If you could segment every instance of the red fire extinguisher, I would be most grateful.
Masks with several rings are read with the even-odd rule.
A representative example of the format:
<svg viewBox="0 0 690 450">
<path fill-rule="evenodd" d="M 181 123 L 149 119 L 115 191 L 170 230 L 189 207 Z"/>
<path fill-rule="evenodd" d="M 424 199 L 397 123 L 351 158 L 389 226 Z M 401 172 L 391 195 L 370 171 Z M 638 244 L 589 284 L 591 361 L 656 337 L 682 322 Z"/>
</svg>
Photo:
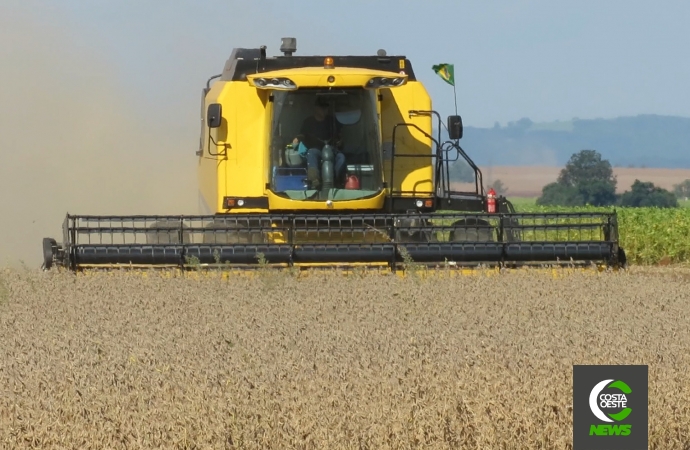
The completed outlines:
<svg viewBox="0 0 690 450">
<path fill-rule="evenodd" d="M 496 193 L 494 189 L 490 188 L 487 195 L 487 209 L 488 213 L 496 213 Z"/>
</svg>

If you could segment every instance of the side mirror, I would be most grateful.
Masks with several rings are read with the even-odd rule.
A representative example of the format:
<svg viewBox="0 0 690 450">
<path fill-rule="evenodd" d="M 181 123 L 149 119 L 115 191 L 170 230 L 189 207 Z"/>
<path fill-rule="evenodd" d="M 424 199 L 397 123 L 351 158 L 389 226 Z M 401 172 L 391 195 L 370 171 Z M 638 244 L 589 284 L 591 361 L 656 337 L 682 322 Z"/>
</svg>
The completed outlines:
<svg viewBox="0 0 690 450">
<path fill-rule="evenodd" d="M 463 138 L 463 126 L 461 116 L 456 115 L 448 116 L 447 124 L 449 135 L 450 140 L 457 140 Z"/>
<path fill-rule="evenodd" d="M 207 122 L 209 128 L 216 128 L 220 127 L 222 120 L 222 105 L 218 103 L 213 103 L 208 106 L 207 115 Z"/>
</svg>

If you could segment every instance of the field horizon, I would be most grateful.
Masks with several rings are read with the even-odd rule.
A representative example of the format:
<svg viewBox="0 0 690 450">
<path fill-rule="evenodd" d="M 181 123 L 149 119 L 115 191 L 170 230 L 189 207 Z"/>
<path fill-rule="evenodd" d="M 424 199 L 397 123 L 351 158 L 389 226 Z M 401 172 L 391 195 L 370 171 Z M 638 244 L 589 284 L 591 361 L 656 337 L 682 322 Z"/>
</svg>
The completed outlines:
<svg viewBox="0 0 690 450">
<path fill-rule="evenodd" d="M 175 189 L 167 188 L 176 195 L 162 195 L 158 189 L 152 191 L 142 190 L 147 195 L 122 194 L 122 182 L 119 187 L 112 189 L 106 186 L 101 191 L 105 197 L 79 195 L 59 195 L 59 198 L 70 198 L 67 202 L 49 202 L 45 208 L 35 209 L 25 208 L 21 197 L 12 197 L 6 220 L 0 230 L 13 238 L 0 241 L 0 265 L 15 267 L 24 263 L 38 268 L 42 261 L 41 239 L 45 237 L 59 238 L 62 232 L 61 225 L 67 212 L 73 213 L 101 215 L 156 214 L 194 214 L 198 212 L 189 198 L 184 201 L 177 201 L 195 190 L 191 189 L 182 197 L 178 196 L 184 189 L 179 184 Z M 517 205 L 522 199 L 528 200 L 527 205 L 540 196 L 543 186 L 556 180 L 562 167 L 550 166 L 481 166 L 484 187 L 488 188 L 496 180 L 500 180 L 507 189 L 506 197 Z M 672 190 L 674 185 L 690 178 L 690 169 L 671 169 L 614 167 L 613 170 L 618 179 L 617 192 L 621 193 L 629 189 L 635 179 L 652 182 L 662 188 Z M 690 206 L 690 201 L 679 199 L 681 206 Z M 80 192 L 98 192 L 95 188 L 80 190 Z M 193 180 L 188 180 L 189 186 L 193 186 Z M 12 180 L 10 175 L 3 180 Z"/>
<path fill-rule="evenodd" d="M 557 181 L 558 176 L 563 167 L 559 166 L 479 166 L 483 176 L 484 186 L 488 187 L 496 180 L 500 180 L 507 189 L 506 197 L 537 197 L 541 195 L 542 188 L 549 183 Z M 690 178 L 690 169 L 654 168 L 643 168 L 613 167 L 613 172 L 617 179 L 617 194 L 630 189 L 635 180 L 654 183 L 657 186 L 672 191 L 674 184 L 678 184 Z"/>
</svg>

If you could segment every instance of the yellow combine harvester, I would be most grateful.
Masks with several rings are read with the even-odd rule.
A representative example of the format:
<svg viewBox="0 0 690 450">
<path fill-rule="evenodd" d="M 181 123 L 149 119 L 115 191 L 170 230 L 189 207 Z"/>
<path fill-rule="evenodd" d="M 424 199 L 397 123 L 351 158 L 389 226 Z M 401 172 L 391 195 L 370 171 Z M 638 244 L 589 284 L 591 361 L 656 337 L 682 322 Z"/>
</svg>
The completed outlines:
<svg viewBox="0 0 690 450">
<path fill-rule="evenodd" d="M 48 237 L 43 240 L 44 269 L 56 266 L 77 270 L 92 267 L 145 267 L 217 265 L 252 267 L 268 264 L 283 266 L 320 266 L 377 265 L 396 269 L 406 262 L 430 265 L 499 265 L 597 263 L 613 266 L 624 264 L 626 256 L 619 246 L 616 213 L 517 214 L 509 201 L 484 190 L 481 172 L 459 145 L 463 132 L 461 116 L 450 116 L 445 120 L 432 108 L 431 99 L 406 56 L 387 56 L 383 50 L 372 56 L 295 56 L 295 38 L 283 38 L 281 56 L 267 58 L 265 46 L 258 49 L 234 49 L 221 74 L 210 78 L 202 94 L 201 137 L 198 152 L 199 216 L 66 216 L 61 244 Z M 465 164 L 474 175 L 471 182 L 450 183 L 450 164 Z"/>
</svg>

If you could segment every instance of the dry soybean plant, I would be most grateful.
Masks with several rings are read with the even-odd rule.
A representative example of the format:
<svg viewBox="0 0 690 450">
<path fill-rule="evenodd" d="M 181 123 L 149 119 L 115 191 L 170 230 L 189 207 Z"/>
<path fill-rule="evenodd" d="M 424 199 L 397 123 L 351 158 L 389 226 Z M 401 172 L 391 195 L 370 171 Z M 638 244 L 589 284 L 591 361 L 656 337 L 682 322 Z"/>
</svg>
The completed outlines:
<svg viewBox="0 0 690 450">
<path fill-rule="evenodd" d="M 284 276 L 277 288 L 268 291 L 261 277 L 223 277 L 196 272 L 180 275 L 114 273 L 79 275 L 6 270 L 0 274 L 8 294 L 0 312 L 0 445 L 5 448 L 296 448 L 569 449 L 572 443 L 572 364 L 650 364 L 650 449 L 687 449 L 690 444 L 690 413 L 684 372 L 690 361 L 686 285 L 690 275 L 677 269 L 639 270 L 618 273 L 574 272 L 554 277 L 552 271 L 451 276 L 450 270 L 420 283 L 412 278 L 361 273 L 354 276 L 320 272 L 298 277 Z"/>
</svg>

